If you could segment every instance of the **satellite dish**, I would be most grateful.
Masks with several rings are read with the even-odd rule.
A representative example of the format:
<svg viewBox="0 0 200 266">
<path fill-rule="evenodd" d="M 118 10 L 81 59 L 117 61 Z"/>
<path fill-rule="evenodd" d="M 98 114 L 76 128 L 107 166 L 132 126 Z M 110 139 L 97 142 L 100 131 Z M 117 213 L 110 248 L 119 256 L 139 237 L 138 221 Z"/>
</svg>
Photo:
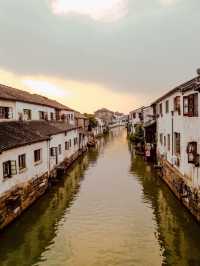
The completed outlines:
<svg viewBox="0 0 200 266">
<path fill-rule="evenodd" d="M 200 68 L 197 69 L 197 73 L 200 77 Z"/>
</svg>

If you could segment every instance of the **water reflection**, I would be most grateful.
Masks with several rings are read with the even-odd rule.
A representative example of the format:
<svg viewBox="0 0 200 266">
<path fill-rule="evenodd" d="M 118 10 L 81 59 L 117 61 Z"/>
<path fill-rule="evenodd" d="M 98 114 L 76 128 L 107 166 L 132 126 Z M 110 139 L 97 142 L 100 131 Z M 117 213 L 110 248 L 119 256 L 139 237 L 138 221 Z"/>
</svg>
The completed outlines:
<svg viewBox="0 0 200 266">
<path fill-rule="evenodd" d="M 57 186 L 53 188 L 26 212 L 22 215 L 20 219 L 7 228 L 0 236 L 0 265 L 5 266 L 52 266 L 108 266 L 134 266 L 179 265 L 183 266 L 190 265 L 200 265 L 200 257 L 198 249 L 200 245 L 200 228 L 189 214 L 182 207 L 163 182 L 158 178 L 152 166 L 144 162 L 142 158 L 135 155 L 133 147 L 127 143 L 125 129 L 114 129 L 111 134 L 99 140 L 98 145 L 74 164 L 69 173 Z"/>
<path fill-rule="evenodd" d="M 21 216 L 20 219 L 7 228 L 4 232 L 0 234 L 0 265 L 13 266 L 33 265 L 38 259 L 41 253 L 45 251 L 52 242 L 57 233 L 59 221 L 61 221 L 63 217 L 75 200 L 80 188 L 80 183 L 84 177 L 84 173 L 89 166 L 89 161 L 96 162 L 98 155 L 98 150 L 95 150 L 86 155 L 77 162 L 72 168 L 67 178 L 66 178 L 57 186 L 53 188 L 30 208 L 30 209 Z"/>
<path fill-rule="evenodd" d="M 137 179 L 142 185 L 143 191 L 144 202 L 149 202 L 152 206 L 157 224 L 157 231 L 154 233 L 157 235 L 164 258 L 163 264 L 166 265 L 195 266 L 200 265 L 200 256 L 199 252 L 200 242 L 200 227 L 189 213 L 185 210 L 163 182 L 156 175 L 156 173 L 152 166 L 144 162 L 142 158 L 134 154 L 133 149 L 130 144 L 129 148 L 131 152 L 132 163 L 131 166 L 131 171 Z"/>
</svg>

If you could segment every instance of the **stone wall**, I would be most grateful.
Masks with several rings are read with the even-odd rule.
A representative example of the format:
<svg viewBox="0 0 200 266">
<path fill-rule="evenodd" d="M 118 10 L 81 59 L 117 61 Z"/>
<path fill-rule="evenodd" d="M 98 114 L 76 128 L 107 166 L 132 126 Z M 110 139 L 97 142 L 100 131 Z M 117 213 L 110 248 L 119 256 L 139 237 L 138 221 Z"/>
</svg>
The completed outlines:
<svg viewBox="0 0 200 266">
<path fill-rule="evenodd" d="M 193 188 L 192 187 L 186 178 L 174 167 L 168 162 L 164 160 L 162 160 L 162 167 L 161 176 L 163 180 L 167 183 L 169 187 L 176 196 L 180 201 L 189 211 L 196 219 L 199 223 L 200 221 L 200 193 L 197 189 Z"/>
<path fill-rule="evenodd" d="M 10 223 L 24 211 L 28 207 L 37 199 L 42 195 L 44 194 L 48 186 L 48 172 L 43 175 L 44 176 L 34 178 L 30 181 L 19 184 L 3 194 L 0 198 L 0 229 L 4 228 L 4 227 Z"/>
</svg>

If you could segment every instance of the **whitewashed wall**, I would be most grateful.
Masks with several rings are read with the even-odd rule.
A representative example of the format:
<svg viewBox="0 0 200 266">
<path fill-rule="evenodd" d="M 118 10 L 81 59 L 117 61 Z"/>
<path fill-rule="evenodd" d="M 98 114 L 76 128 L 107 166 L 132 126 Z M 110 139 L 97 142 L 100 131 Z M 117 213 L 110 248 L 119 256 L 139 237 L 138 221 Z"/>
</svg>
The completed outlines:
<svg viewBox="0 0 200 266">
<path fill-rule="evenodd" d="M 69 115 L 70 115 L 70 119 L 69 120 L 65 119 L 68 121 L 69 121 L 70 125 L 73 125 L 74 127 L 75 123 L 75 115 L 74 111 L 61 110 L 60 114 L 62 115 L 60 116 L 65 115 L 67 117 Z"/>
<path fill-rule="evenodd" d="M 47 141 L 43 141 L 35 144 L 29 145 L 6 151 L 1 154 L 0 155 L 0 193 L 2 193 L 8 190 L 18 184 L 22 183 L 31 179 L 38 176 L 41 176 L 48 171 L 48 156 Z M 17 175 L 15 175 L 10 178 L 3 179 L 3 162 L 9 161 L 10 160 L 15 160 L 17 164 Z M 18 156 L 24 154 L 26 154 L 26 169 L 20 172 L 19 170 L 18 161 Z M 36 149 L 42 149 L 41 152 L 41 161 L 38 163 L 34 163 L 34 150 L 38 150 Z"/>
<path fill-rule="evenodd" d="M 149 107 L 145 107 L 143 110 L 143 115 L 144 123 L 146 123 L 150 121 L 154 120 L 153 115 L 153 109 L 150 105 Z"/>
<path fill-rule="evenodd" d="M 173 166 L 176 168 L 184 175 L 187 180 L 192 185 L 196 187 L 200 185 L 200 168 L 196 167 L 192 164 L 189 164 L 188 161 L 187 147 L 188 143 L 194 141 L 198 143 L 198 148 L 197 152 L 200 153 L 200 117 L 191 117 L 183 116 L 183 95 L 179 92 L 177 92 L 162 101 L 163 107 L 163 117 L 159 116 L 157 123 L 157 147 L 158 153 L 164 155 L 169 162 L 173 164 L 172 147 L 172 116 L 171 111 L 174 110 L 174 98 L 177 96 L 181 96 L 180 106 L 181 108 L 181 116 L 176 111 L 174 114 L 174 128 L 173 132 L 180 133 L 181 148 L 180 159 L 180 165 L 179 167 L 175 165 Z M 165 114 L 165 101 L 169 99 L 169 113 Z M 170 151 L 168 151 L 167 138 L 168 133 L 170 136 Z M 160 144 L 160 133 L 164 134 L 163 135 L 163 145 Z M 199 105 L 198 104 L 199 112 L 199 116 L 200 116 L 200 95 L 198 95 Z M 191 90 L 184 95 L 188 95 L 195 92 Z M 166 146 L 164 146 L 164 136 L 166 136 Z M 160 102 L 157 105 L 157 110 L 158 112 Z"/>
<path fill-rule="evenodd" d="M 54 169 L 56 166 L 57 165 L 61 164 L 64 160 L 68 158 L 76 152 L 78 151 L 79 147 L 79 145 L 78 144 L 74 146 L 74 138 L 77 137 L 77 138 L 79 137 L 78 130 L 76 129 L 68 132 L 67 131 L 67 135 L 65 137 L 65 133 L 63 133 L 51 136 L 50 145 L 49 143 L 49 148 L 52 148 L 57 147 L 58 151 L 58 162 L 56 165 L 56 157 L 50 157 L 50 170 Z M 65 150 L 65 142 L 70 140 L 71 138 L 71 147 L 69 150 Z M 59 151 L 58 146 L 61 145 L 61 154 L 59 154 Z M 50 150 L 49 152 L 49 157 L 50 155 Z"/>
<path fill-rule="evenodd" d="M 139 115 L 139 113 L 142 113 L 143 112 L 143 108 L 139 108 L 141 109 L 138 109 L 129 113 L 129 122 L 131 125 L 131 132 L 134 133 L 135 131 L 135 126 L 136 124 L 140 124 L 141 122 Z M 133 117 L 133 113 L 135 113 L 135 118 Z"/>
<path fill-rule="evenodd" d="M 54 118 L 55 116 L 55 109 L 50 107 L 39 105 L 27 103 L 20 102 L 16 102 L 16 108 L 17 120 L 19 120 L 20 113 L 21 114 L 23 115 L 23 119 L 25 120 L 24 111 L 24 109 L 30 109 L 32 114 L 32 120 L 39 120 L 39 111 L 45 112 L 49 115 L 48 116 L 49 121 L 51 118 L 50 114 L 52 113 L 50 112 L 54 113 Z"/>
</svg>

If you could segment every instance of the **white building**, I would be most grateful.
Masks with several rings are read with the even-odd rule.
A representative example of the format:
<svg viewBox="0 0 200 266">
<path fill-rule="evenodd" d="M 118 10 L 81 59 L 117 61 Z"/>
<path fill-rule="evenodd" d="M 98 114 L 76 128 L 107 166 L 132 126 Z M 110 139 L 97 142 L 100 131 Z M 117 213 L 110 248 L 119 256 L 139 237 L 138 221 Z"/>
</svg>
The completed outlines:
<svg viewBox="0 0 200 266">
<path fill-rule="evenodd" d="M 61 120 L 69 122 L 70 125 L 75 125 L 75 115 L 73 110 L 61 104 L 56 101 L 50 99 L 36 94 L 31 94 L 27 92 L 3 85 L 0 85 L 0 122 L 6 121 L 17 120 L 21 120 L 25 121 L 30 120 Z"/>
<path fill-rule="evenodd" d="M 104 132 L 106 125 L 103 119 L 96 117 L 95 118 L 97 122 L 97 126 L 96 127 L 92 129 L 92 133 L 93 133 L 95 137 L 98 136 L 102 135 Z"/>
<path fill-rule="evenodd" d="M 59 169 L 65 169 L 87 148 L 87 135 L 84 128 L 77 124 L 75 118 L 75 111 L 55 101 L 39 95 L 32 94 L 9 87 L 0 85 L 0 196 L 1 214 L 0 229 L 8 224 L 45 192 L 48 186 L 50 177 L 54 177 Z"/>
<path fill-rule="evenodd" d="M 199 92 L 200 84 L 200 77 L 196 77 L 188 82 L 181 85 L 175 88 L 154 102 L 157 110 L 157 149 L 158 157 L 168 164 L 169 168 L 171 165 L 177 172 L 177 174 L 183 177 L 185 183 L 192 188 L 200 188 L 199 158 L 200 150 L 200 126 L 199 128 L 200 120 L 200 96 Z"/>
<path fill-rule="evenodd" d="M 134 133 L 135 131 L 136 126 L 139 125 L 143 125 L 143 111 L 144 107 L 140 107 L 142 108 L 135 109 L 135 110 L 130 112 L 129 115 L 129 133 Z"/>
</svg>

